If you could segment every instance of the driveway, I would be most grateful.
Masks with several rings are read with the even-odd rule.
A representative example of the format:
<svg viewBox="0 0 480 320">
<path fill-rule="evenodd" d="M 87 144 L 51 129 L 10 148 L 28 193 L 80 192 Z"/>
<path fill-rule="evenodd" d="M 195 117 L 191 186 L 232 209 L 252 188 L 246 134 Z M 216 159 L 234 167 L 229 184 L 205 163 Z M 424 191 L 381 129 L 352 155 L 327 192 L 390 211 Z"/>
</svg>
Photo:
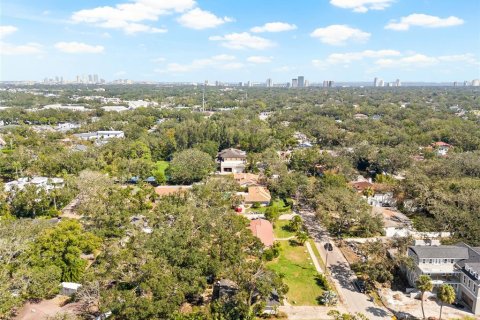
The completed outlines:
<svg viewBox="0 0 480 320">
<path fill-rule="evenodd" d="M 374 320 L 385 319 L 391 319 L 391 313 L 387 310 L 374 304 L 367 295 L 358 292 L 354 287 L 352 281 L 356 278 L 348 263 L 339 249 L 331 239 L 328 233 L 319 223 L 316 219 L 314 212 L 306 210 L 300 210 L 299 213 L 303 219 L 306 227 L 313 238 L 323 260 L 326 261 L 326 251 L 323 245 L 328 242 L 333 245 L 333 251 L 328 252 L 328 270 L 338 291 L 343 307 L 351 313 L 360 312 L 364 314 L 370 319 Z"/>
</svg>

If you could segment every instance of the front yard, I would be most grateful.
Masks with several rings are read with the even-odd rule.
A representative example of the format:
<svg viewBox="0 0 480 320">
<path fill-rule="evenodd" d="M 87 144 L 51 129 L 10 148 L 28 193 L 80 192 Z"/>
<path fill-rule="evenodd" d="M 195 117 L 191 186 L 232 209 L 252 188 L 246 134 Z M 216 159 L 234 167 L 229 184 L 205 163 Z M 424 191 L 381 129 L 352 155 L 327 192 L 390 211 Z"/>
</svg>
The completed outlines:
<svg viewBox="0 0 480 320">
<path fill-rule="evenodd" d="M 295 233 L 289 230 L 288 226 L 290 222 L 289 220 L 277 220 L 274 224 L 274 234 L 275 238 L 288 238 L 296 235 L 295 234 Z"/>
<path fill-rule="evenodd" d="M 321 287 L 317 285 L 316 278 L 318 274 L 312 262 L 305 246 L 292 246 L 289 241 L 279 241 L 281 248 L 280 256 L 267 264 L 268 267 L 277 272 L 284 275 L 284 282 L 289 286 L 289 292 L 286 294 L 287 298 L 287 302 L 293 305 L 298 305 L 313 306 L 319 304 L 317 298 L 321 295 L 323 291 Z"/>
</svg>

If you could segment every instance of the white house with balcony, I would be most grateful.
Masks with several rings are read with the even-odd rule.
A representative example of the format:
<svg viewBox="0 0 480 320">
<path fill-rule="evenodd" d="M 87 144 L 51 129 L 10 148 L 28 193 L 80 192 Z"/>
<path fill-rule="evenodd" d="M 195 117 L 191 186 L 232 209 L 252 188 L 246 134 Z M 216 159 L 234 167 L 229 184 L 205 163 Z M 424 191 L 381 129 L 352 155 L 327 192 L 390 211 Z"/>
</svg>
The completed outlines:
<svg viewBox="0 0 480 320">
<path fill-rule="evenodd" d="M 246 156 L 247 158 L 246 152 L 238 149 L 232 148 L 228 148 L 230 149 L 225 149 L 218 153 L 217 158 L 217 162 L 219 165 L 219 170 L 221 174 L 241 173 L 245 172 L 246 162 Z"/>
<path fill-rule="evenodd" d="M 434 285 L 434 291 L 443 284 L 449 284 L 454 287 L 458 301 L 460 301 L 470 308 L 475 315 L 480 315 L 480 247 L 472 247 L 464 243 L 448 246 L 438 245 L 419 245 L 408 247 L 407 255 L 413 260 L 414 264 L 413 268 L 407 269 L 407 277 L 410 285 L 414 286 L 416 281 L 420 275 L 429 275 Z"/>
</svg>

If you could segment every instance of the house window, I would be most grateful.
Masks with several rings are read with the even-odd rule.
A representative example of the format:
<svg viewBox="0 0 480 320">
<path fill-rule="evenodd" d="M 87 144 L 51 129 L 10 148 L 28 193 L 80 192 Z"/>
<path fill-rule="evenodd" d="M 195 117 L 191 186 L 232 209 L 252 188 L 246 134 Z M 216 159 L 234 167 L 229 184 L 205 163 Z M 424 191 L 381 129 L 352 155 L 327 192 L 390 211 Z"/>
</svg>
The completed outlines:
<svg viewBox="0 0 480 320">
<path fill-rule="evenodd" d="M 448 262 L 447 259 L 444 259 L 443 262 L 444 263 L 446 264 Z"/>
<path fill-rule="evenodd" d="M 433 263 L 433 259 L 429 259 L 429 264 L 432 264 Z"/>
<path fill-rule="evenodd" d="M 453 263 L 454 263 L 454 259 L 450 259 L 450 262 Z"/>
</svg>

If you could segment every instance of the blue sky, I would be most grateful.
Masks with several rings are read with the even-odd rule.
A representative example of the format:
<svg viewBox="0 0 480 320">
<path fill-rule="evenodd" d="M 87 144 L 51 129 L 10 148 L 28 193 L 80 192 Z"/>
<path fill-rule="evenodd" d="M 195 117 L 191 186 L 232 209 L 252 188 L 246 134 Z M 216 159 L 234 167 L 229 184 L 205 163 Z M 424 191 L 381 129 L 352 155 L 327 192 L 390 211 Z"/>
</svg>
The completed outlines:
<svg viewBox="0 0 480 320">
<path fill-rule="evenodd" d="M 399 77 L 402 81 L 464 81 L 480 77 L 480 0 L 274 0 L 261 1 L 247 0 L 237 1 L 215 0 L 157 0 L 73 1 L 57 0 L 2 0 L 0 14 L 0 80 L 40 80 L 46 77 L 62 76 L 72 81 L 78 74 L 96 74 L 107 80 L 123 78 L 152 81 L 263 81 L 270 77 L 276 82 L 286 82 L 299 75 L 303 75 L 312 82 L 327 80 L 344 81 L 370 81 L 376 76 L 392 82 Z"/>
</svg>

